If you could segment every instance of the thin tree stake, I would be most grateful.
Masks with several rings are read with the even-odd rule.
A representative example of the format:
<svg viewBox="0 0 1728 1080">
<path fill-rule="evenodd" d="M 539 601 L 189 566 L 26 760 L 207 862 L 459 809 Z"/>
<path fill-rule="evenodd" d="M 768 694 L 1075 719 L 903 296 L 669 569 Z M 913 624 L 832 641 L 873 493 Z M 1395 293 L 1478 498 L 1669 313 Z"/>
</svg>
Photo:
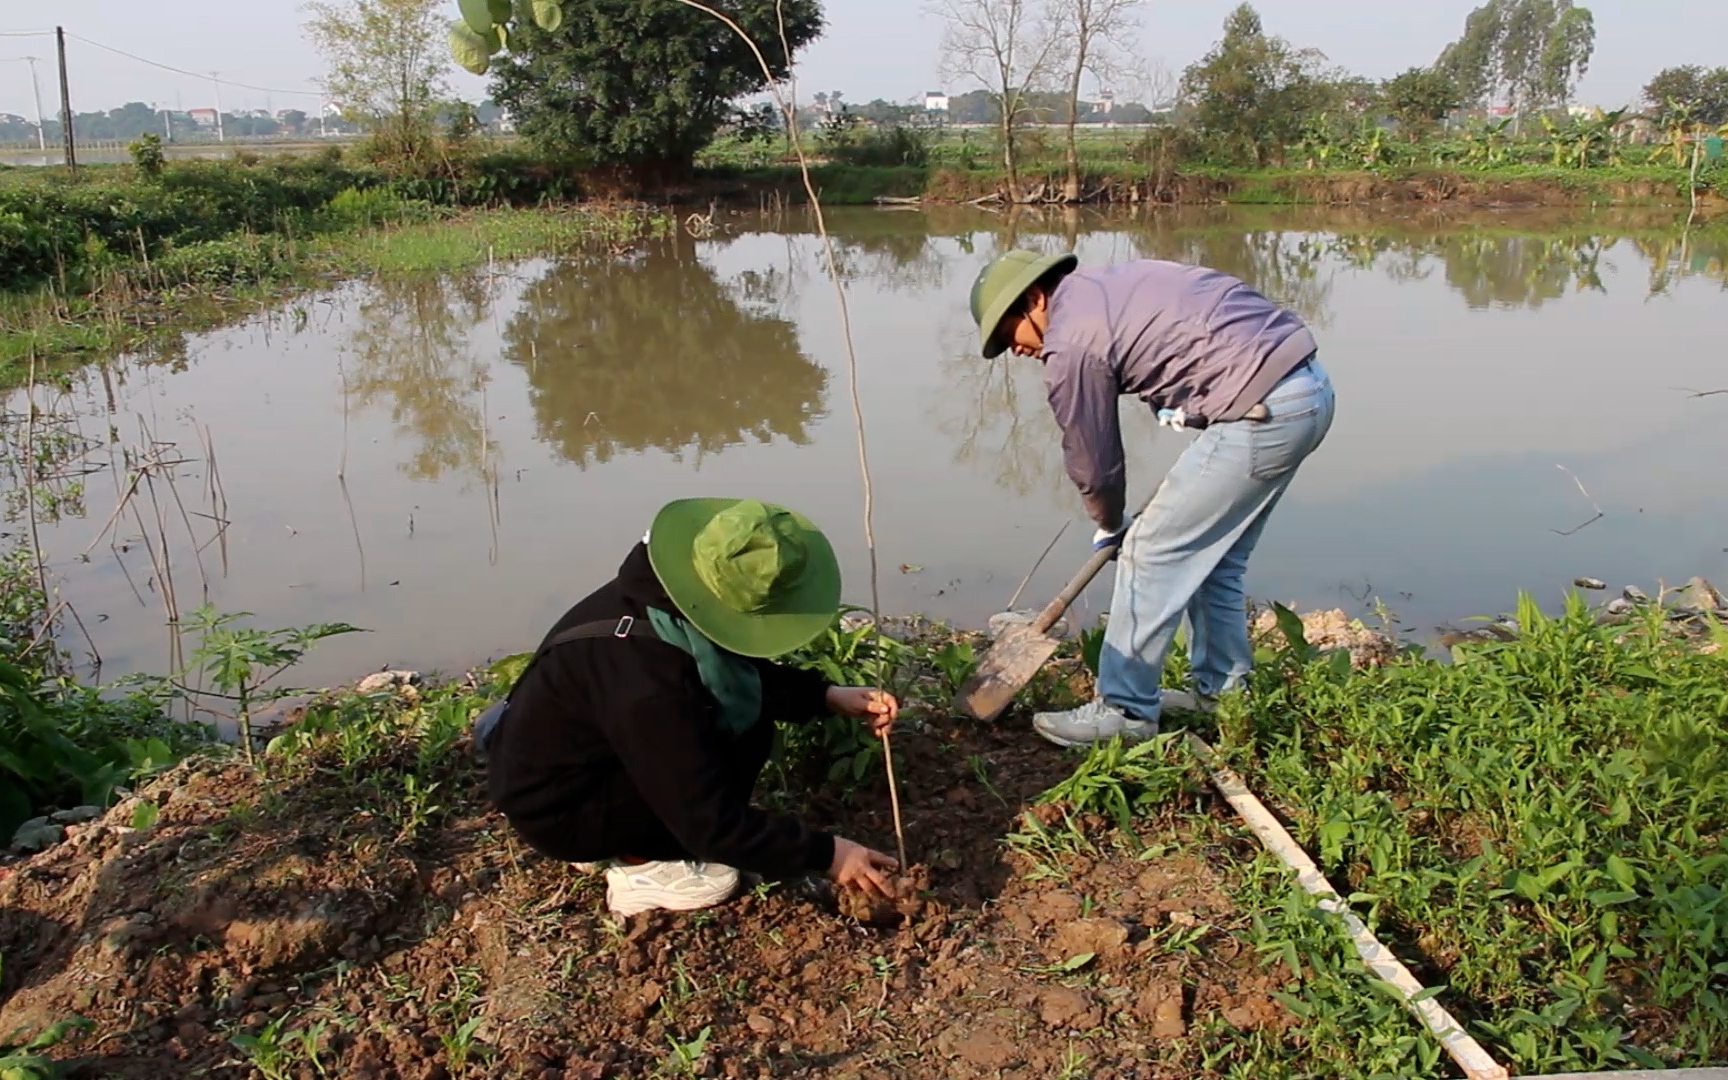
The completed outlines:
<svg viewBox="0 0 1728 1080">
<path fill-rule="evenodd" d="M 792 52 L 784 21 L 783 0 L 776 0 L 777 23 L 791 89 L 790 100 L 760 47 L 735 19 L 699 0 L 675 0 L 681 4 L 704 13 L 725 24 L 747 45 L 757 60 L 772 95 L 785 118 L 790 144 L 797 158 L 800 174 L 823 247 L 827 273 L 834 287 L 848 363 L 848 389 L 855 426 L 863 492 L 863 526 L 869 566 L 872 620 L 878 683 L 885 683 L 886 662 L 882 642 L 879 563 L 873 527 L 874 494 L 868 455 L 865 423 L 858 384 L 858 360 L 845 288 L 839 270 L 836 253 L 797 124 L 796 91 Z M 886 736 L 884 740 L 885 757 L 903 873 L 908 867 L 898 805 L 897 789 Z"/>
<path fill-rule="evenodd" d="M 907 860 L 907 854 L 892 753 L 890 733 L 884 732 L 881 736 L 884 753 L 884 758 L 889 785 L 894 829 L 896 835 L 898 855 L 901 873 L 908 872 L 910 865 Z"/>
</svg>

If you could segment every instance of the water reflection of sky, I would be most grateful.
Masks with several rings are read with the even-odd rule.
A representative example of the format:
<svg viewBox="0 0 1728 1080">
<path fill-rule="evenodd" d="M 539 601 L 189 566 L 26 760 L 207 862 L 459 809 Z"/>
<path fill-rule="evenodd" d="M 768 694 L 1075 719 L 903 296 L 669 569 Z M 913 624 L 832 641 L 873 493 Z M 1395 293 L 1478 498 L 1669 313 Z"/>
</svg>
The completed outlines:
<svg viewBox="0 0 1728 1080">
<path fill-rule="evenodd" d="M 1273 522 L 1249 577 L 1255 595 L 1357 608 L 1381 596 L 1416 628 L 1508 607 L 1521 587 L 1550 602 L 1579 573 L 1622 582 L 1728 575 L 1728 514 L 1718 493 L 1728 397 L 1691 398 L 1676 387 L 1723 388 L 1723 249 L 1640 221 L 1501 217 L 1448 225 L 1313 212 L 1208 210 L 1112 221 L 1081 215 L 1003 221 L 980 213 L 834 212 L 849 291 L 873 467 L 884 606 L 976 623 L 1001 604 L 1063 521 L 1075 521 L 1028 593 L 1048 595 L 1085 553 L 1086 538 L 1033 362 L 976 359 L 965 299 L 976 270 L 1008 244 L 1075 246 L 1089 262 L 1153 255 L 1208 262 L 1244 276 L 1313 320 L 1341 397 L 1338 423 Z M 867 602 L 857 455 L 836 302 L 802 218 L 780 234 L 738 218 L 726 237 L 654 247 L 627 259 L 526 263 L 495 279 L 483 274 L 349 286 L 267 317 L 188 341 L 185 368 L 117 366 L 113 417 L 100 378 L 85 378 L 69 395 L 98 444 L 112 421 L 122 448 L 139 442 L 139 423 L 185 447 L 184 492 L 202 490 L 201 430 L 209 428 L 228 500 L 227 571 L 205 550 L 209 600 L 271 626 L 343 618 L 376 631 L 312 663 L 305 677 L 327 680 L 386 663 L 453 667 L 528 645 L 568 603 L 607 577 L 662 501 L 687 494 L 751 494 L 795 504 L 829 528 L 848 567 L 848 599 Z M 115 505 L 117 476 L 90 477 L 86 517 L 47 529 L 43 539 L 112 671 L 164 666 L 162 612 L 138 526 L 123 522 L 127 551 L 99 544 L 88 564 L 77 561 Z M 1125 405 L 1134 490 L 1145 493 L 1183 445 L 1130 400 Z M 182 608 L 206 594 L 185 543 L 175 573 Z M 1598 503 L 1605 517 L 1572 536 L 1558 535 L 1591 517 Z"/>
</svg>

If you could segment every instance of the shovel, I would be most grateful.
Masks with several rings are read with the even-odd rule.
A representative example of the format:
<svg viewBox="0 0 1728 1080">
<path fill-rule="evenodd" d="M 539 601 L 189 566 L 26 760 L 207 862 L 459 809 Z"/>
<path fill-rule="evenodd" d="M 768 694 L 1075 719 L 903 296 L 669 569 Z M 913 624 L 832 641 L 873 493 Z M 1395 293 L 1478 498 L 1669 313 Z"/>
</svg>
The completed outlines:
<svg viewBox="0 0 1728 1080">
<path fill-rule="evenodd" d="M 989 721 L 999 716 L 1059 648 L 1061 642 L 1048 632 L 1104 567 L 1116 557 L 1118 547 L 1110 545 L 1095 552 L 1058 595 L 1029 623 L 1012 626 L 999 635 L 969 680 L 962 686 L 953 703 L 955 710 L 978 720 Z"/>
</svg>

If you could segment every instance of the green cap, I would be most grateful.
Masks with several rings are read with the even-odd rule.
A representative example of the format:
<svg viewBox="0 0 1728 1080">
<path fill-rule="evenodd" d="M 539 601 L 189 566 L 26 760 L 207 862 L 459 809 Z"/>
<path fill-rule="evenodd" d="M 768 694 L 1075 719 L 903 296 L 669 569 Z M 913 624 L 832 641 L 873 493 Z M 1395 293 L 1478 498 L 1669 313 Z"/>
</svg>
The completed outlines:
<svg viewBox="0 0 1728 1080">
<path fill-rule="evenodd" d="M 1018 249 L 1007 252 L 985 267 L 976 279 L 971 292 L 971 313 L 980 330 L 982 353 L 985 358 L 994 358 L 1004 351 L 1009 343 L 998 339 L 997 332 L 1004 317 L 1034 283 L 1051 270 L 1065 265 L 1070 269 L 1078 265 L 1078 257 L 1072 253 L 1048 255 L 1028 250 Z"/>
<path fill-rule="evenodd" d="M 809 520 L 785 508 L 754 499 L 685 499 L 665 505 L 655 518 L 648 538 L 648 553 L 654 572 L 681 614 L 716 645 L 742 656 L 764 658 L 780 656 L 803 647 L 832 625 L 839 611 L 841 574 L 830 542 Z"/>
</svg>

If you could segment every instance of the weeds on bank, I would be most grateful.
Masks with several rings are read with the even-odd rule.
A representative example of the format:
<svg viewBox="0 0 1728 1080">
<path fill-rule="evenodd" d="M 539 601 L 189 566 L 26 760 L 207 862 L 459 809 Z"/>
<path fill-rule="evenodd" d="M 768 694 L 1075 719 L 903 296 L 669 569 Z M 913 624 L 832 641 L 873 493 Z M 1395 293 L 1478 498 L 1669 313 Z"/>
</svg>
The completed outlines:
<svg viewBox="0 0 1728 1080">
<path fill-rule="evenodd" d="M 1250 690 L 1220 712 L 1220 746 L 1318 858 L 1330 878 L 1501 1060 L 1524 1073 L 1705 1064 L 1728 1056 L 1728 1004 L 1720 981 L 1728 966 L 1728 899 L 1720 884 L 1728 863 L 1728 628 L 1708 626 L 1709 644 L 1677 634 L 1657 604 L 1626 625 L 1604 624 L 1576 598 L 1555 618 L 1522 599 L 1513 640 L 1460 645 L 1449 664 L 1407 650 L 1385 668 L 1356 672 L 1343 652 L 1324 653 L 1303 640 L 1300 619 L 1281 611 L 1282 646 L 1263 644 Z M 1273 858 L 1225 871 L 1237 907 L 1255 915 L 1245 939 L 1286 981 L 1276 995 L 1295 1020 L 1286 1030 L 1194 1032 L 1206 1067 L 1238 1077 L 1445 1075 L 1441 1051 L 1383 986 L 1366 974 L 1347 938 Z M 1098 851 L 1083 822 L 1103 817 L 1131 838 L 1135 821 L 1199 788 L 1199 775 L 1169 735 L 1136 745 L 1104 744 L 1083 755 L 1073 775 L 1046 792 L 1007 841 L 1032 864 L 1027 877 L 1063 879 L 1068 858 Z M 1239 839 L 1241 830 L 1204 812 L 1188 824 Z"/>
<path fill-rule="evenodd" d="M 74 1016 L 56 1022 L 24 1042 L 16 1043 L 0 1042 L 0 1078 L 7 1080 L 55 1080 L 64 1075 L 65 1065 L 47 1056 L 44 1052 L 53 1049 L 74 1032 L 89 1029 L 93 1024 L 83 1017 Z M 10 1038 L 20 1037 L 15 1033 Z"/>
<path fill-rule="evenodd" d="M 119 788 L 153 776 L 211 738 L 208 728 L 174 721 L 164 710 L 171 691 L 159 681 L 137 680 L 120 687 L 93 687 L 71 676 L 69 659 L 42 629 L 49 607 L 34 561 L 22 546 L 0 556 L 0 847 L 8 847 L 20 826 L 40 815 L 81 806 L 106 807 Z"/>
<path fill-rule="evenodd" d="M 1728 1054 L 1728 1007 L 1720 980 L 1728 965 L 1728 902 L 1720 885 L 1728 863 L 1728 727 L 1728 657 L 1677 637 L 1656 605 L 1631 625 L 1604 625 L 1575 597 L 1559 617 L 1545 616 L 1528 597 L 1520 601 L 1513 640 L 1459 645 L 1450 664 L 1408 656 L 1378 671 L 1356 672 L 1293 641 L 1282 662 L 1261 668 L 1238 722 L 1224 724 L 1228 748 L 1256 786 L 1285 811 L 1334 883 L 1366 905 L 1383 938 L 1416 951 L 1440 969 L 1478 1034 L 1522 1072 L 1704 1064 Z"/>
</svg>

